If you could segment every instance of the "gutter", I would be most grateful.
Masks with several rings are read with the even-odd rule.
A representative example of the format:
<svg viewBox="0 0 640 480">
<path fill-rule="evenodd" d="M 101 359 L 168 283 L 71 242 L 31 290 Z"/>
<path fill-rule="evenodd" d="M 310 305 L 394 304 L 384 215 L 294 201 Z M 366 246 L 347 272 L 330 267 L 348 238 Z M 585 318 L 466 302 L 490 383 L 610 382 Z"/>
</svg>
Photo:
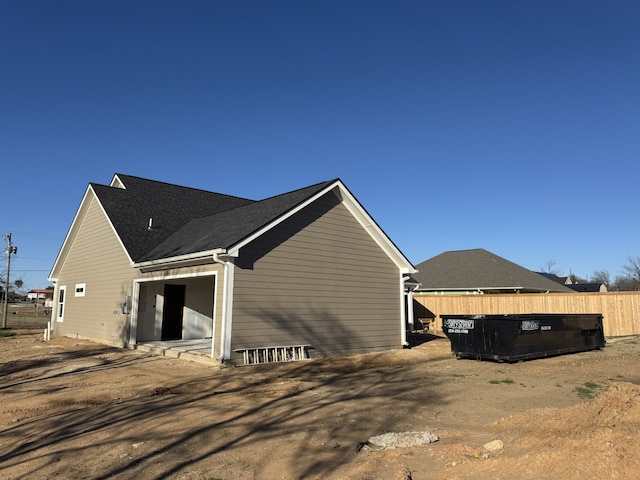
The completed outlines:
<svg viewBox="0 0 640 480">
<path fill-rule="evenodd" d="M 213 254 L 215 262 L 215 257 L 222 250 L 218 249 L 213 251 L 195 253 L 182 255 L 154 260 L 139 262 L 133 262 L 132 265 L 135 268 L 139 268 L 143 273 L 149 271 L 180 267 L 182 264 L 210 258 Z"/>
</svg>

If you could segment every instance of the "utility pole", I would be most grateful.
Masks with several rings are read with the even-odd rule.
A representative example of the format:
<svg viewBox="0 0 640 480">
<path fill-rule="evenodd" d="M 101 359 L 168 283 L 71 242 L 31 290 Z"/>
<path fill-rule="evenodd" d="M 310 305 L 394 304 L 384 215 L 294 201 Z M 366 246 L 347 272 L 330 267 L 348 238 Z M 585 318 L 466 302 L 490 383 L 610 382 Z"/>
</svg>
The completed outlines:
<svg viewBox="0 0 640 480">
<path fill-rule="evenodd" d="M 3 239 L 6 239 L 7 243 L 7 246 L 5 250 L 7 257 L 7 264 L 5 282 L 3 318 L 3 324 L 2 328 L 7 329 L 8 304 L 8 299 L 10 280 L 10 262 L 12 254 L 17 254 L 17 247 L 13 246 L 11 242 L 11 238 L 12 234 L 8 233 L 9 234 L 3 235 Z"/>
</svg>

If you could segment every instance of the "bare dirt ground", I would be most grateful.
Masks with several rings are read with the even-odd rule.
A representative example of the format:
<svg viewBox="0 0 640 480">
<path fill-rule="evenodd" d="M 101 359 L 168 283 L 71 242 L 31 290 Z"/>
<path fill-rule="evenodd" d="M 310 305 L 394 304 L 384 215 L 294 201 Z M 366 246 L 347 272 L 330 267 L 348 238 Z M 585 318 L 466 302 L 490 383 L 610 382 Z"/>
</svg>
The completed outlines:
<svg viewBox="0 0 640 480">
<path fill-rule="evenodd" d="M 422 336 L 423 343 L 409 350 L 266 366 L 223 368 L 58 337 L 43 343 L 41 334 L 24 334 L 0 339 L 0 479 L 100 479 L 113 478 L 206 480 L 221 479 L 404 479 L 586 479 L 640 478 L 640 337 L 609 339 L 605 349 L 511 364 L 454 359 L 447 338 Z M 432 432 L 440 441 L 422 446 L 380 450 L 366 446 L 368 438 L 390 432 Z M 499 439 L 504 447 L 490 453 L 483 445 Z"/>
</svg>

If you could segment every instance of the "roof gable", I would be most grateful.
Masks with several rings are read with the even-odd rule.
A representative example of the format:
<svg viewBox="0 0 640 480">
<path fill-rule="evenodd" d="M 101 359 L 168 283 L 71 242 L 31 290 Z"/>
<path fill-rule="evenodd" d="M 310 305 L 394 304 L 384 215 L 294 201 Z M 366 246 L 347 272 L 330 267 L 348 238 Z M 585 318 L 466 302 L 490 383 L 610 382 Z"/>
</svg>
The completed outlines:
<svg viewBox="0 0 640 480">
<path fill-rule="evenodd" d="M 228 249 L 242 241 L 293 209 L 307 199 L 333 183 L 328 181 L 259 201 L 247 204 L 210 215 L 192 219 L 146 254 L 140 258 L 138 262 L 146 262 L 161 259 L 220 249 Z"/>
<path fill-rule="evenodd" d="M 111 186 L 90 184 L 130 257 L 135 262 L 142 258 L 191 220 L 206 215 L 211 215 L 227 210 L 254 203 L 252 200 L 125 175 L 117 173 Z"/>
<path fill-rule="evenodd" d="M 339 179 L 324 182 L 258 201 L 165 183 L 122 174 L 116 174 L 109 186 L 90 183 L 54 267 L 55 272 L 64 252 L 70 247 L 71 232 L 76 230 L 78 218 L 88 202 L 89 193 L 96 198 L 133 265 L 140 267 L 165 264 L 183 260 L 190 261 L 224 251 L 229 255 L 236 255 L 241 247 L 322 196 L 328 194 L 336 195 L 367 232 L 400 269 L 404 273 L 412 273 L 416 270 L 406 258 L 347 189 Z"/>
<path fill-rule="evenodd" d="M 417 288 L 422 291 L 455 290 L 505 290 L 539 292 L 572 292 L 572 290 L 560 284 L 483 249 L 474 249 L 445 252 L 417 265 L 418 272 L 413 277 L 422 284 Z"/>
</svg>

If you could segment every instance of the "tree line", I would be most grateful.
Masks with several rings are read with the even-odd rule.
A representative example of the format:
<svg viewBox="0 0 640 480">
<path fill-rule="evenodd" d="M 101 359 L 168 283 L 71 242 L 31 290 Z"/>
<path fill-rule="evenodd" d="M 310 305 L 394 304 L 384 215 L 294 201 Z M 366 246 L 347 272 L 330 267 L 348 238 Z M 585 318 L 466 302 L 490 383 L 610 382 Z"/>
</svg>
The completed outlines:
<svg viewBox="0 0 640 480">
<path fill-rule="evenodd" d="M 568 276 L 572 283 L 595 283 L 604 284 L 608 291 L 640 291 L 640 256 L 635 257 L 629 256 L 626 262 L 622 267 L 623 273 L 612 279 L 610 273 L 606 270 L 597 270 L 588 278 L 583 278 L 572 274 Z M 545 271 L 558 275 L 553 269 L 554 261 L 547 262 Z"/>
</svg>

